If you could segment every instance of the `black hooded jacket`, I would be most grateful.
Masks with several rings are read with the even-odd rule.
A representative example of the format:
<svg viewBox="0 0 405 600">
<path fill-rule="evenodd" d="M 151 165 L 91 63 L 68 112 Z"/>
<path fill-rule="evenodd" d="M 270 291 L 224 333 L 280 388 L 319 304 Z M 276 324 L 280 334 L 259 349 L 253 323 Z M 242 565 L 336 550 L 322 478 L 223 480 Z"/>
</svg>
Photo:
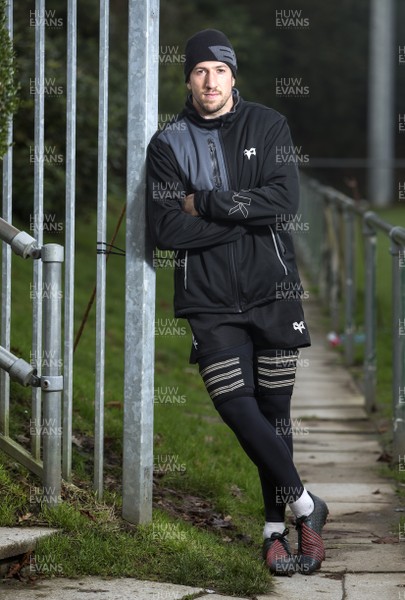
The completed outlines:
<svg viewBox="0 0 405 600">
<path fill-rule="evenodd" d="M 274 300 L 293 291 L 299 297 L 302 290 L 296 266 L 289 224 L 294 218 L 299 204 L 299 182 L 295 153 L 286 119 L 276 111 L 259 104 L 244 101 L 235 89 L 233 110 L 215 119 L 204 119 L 195 111 L 190 97 L 183 111 L 177 118 L 153 136 L 148 148 L 147 172 L 148 220 L 154 244 L 161 250 L 175 250 L 175 315 L 179 317 L 195 313 L 237 313 Z M 200 217 L 191 216 L 182 211 L 182 200 L 190 193 L 195 193 L 195 205 Z"/>
</svg>

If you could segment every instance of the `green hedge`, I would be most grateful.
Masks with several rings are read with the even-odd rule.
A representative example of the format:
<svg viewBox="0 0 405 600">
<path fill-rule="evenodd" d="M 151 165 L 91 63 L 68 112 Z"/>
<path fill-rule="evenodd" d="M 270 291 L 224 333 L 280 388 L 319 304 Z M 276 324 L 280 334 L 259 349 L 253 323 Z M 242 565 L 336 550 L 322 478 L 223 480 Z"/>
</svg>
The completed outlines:
<svg viewBox="0 0 405 600">
<path fill-rule="evenodd" d="M 8 125 L 10 116 L 15 113 L 17 106 L 17 87 L 15 83 L 15 78 L 14 55 L 13 46 L 9 36 L 6 20 L 6 0 L 0 0 L 0 160 L 7 151 L 8 145 Z"/>
</svg>

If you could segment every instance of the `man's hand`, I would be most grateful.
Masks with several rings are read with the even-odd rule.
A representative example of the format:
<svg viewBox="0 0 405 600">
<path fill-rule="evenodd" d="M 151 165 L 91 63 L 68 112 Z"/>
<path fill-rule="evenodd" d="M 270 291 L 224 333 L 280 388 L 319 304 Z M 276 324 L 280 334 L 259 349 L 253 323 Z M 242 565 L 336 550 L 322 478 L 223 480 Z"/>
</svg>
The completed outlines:
<svg viewBox="0 0 405 600">
<path fill-rule="evenodd" d="M 182 209 L 184 212 L 193 216 L 199 216 L 199 213 L 196 211 L 194 203 L 194 194 L 191 194 L 186 196 L 182 203 Z"/>
</svg>

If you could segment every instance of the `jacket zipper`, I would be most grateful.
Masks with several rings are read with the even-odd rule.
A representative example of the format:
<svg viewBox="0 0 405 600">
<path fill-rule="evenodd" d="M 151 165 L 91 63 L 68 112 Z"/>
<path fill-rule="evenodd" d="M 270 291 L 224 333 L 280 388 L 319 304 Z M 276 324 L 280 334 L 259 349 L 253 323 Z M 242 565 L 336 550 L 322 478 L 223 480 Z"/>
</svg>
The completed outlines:
<svg viewBox="0 0 405 600">
<path fill-rule="evenodd" d="M 213 172 L 214 184 L 217 190 L 222 189 L 222 181 L 218 161 L 216 149 L 214 140 L 212 138 L 208 138 L 208 143 L 211 161 L 212 168 Z"/>
<path fill-rule="evenodd" d="M 285 275 L 288 275 L 288 270 L 284 262 L 281 257 L 279 248 L 277 242 L 276 237 L 272 228 L 269 226 L 270 231 L 271 231 L 273 242 L 276 252 L 277 256 L 279 261 L 283 267 L 285 272 Z"/>
<path fill-rule="evenodd" d="M 213 174 L 214 184 L 217 190 L 223 189 L 223 185 L 220 168 L 218 160 L 217 152 L 214 140 L 211 138 L 208 139 L 208 144 Z M 232 276 L 235 286 L 236 299 L 238 311 L 242 312 L 240 304 L 240 298 L 237 274 L 235 252 L 234 243 L 230 247 L 231 268 Z"/>
<path fill-rule="evenodd" d="M 184 289 L 188 290 L 187 285 L 188 287 L 187 275 L 188 257 L 188 250 L 185 251 L 184 262 Z"/>
<path fill-rule="evenodd" d="M 236 300 L 238 311 L 238 312 L 242 312 L 240 301 L 240 297 L 238 284 L 237 273 L 236 265 L 235 252 L 234 243 L 232 243 L 230 247 L 231 261 L 231 265 L 232 273 L 235 284 Z"/>
</svg>

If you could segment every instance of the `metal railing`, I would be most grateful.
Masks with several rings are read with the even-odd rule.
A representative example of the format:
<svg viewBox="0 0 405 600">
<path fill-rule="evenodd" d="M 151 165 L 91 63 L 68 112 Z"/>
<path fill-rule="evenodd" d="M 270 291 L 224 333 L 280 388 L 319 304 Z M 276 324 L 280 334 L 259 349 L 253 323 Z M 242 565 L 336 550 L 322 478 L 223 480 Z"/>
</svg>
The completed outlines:
<svg viewBox="0 0 405 600">
<path fill-rule="evenodd" d="M 405 454 L 405 228 L 392 225 L 383 220 L 375 213 L 368 210 L 368 204 L 363 201 L 355 201 L 344 194 L 303 175 L 301 179 L 301 200 L 299 221 L 308 225 L 309 233 L 301 233 L 297 228 L 294 237 L 299 252 L 313 282 L 318 288 L 321 298 L 328 307 L 333 328 L 338 332 L 342 318 L 344 322 L 343 344 L 346 364 L 352 365 L 354 361 L 356 293 L 356 224 L 361 226 L 361 232 L 365 247 L 364 318 L 365 345 L 364 358 L 364 392 L 366 409 L 371 412 L 376 406 L 376 343 L 378 334 L 377 321 L 377 300 L 376 285 L 379 274 L 376 258 L 378 232 L 385 234 L 388 243 L 387 250 L 392 256 L 392 351 L 393 358 L 392 385 L 393 436 L 394 456 Z"/>
<path fill-rule="evenodd" d="M 40 293 L 43 300 L 43 309 L 42 330 L 40 334 L 41 343 L 46 360 L 37 360 L 35 366 L 14 355 L 6 348 L 0 345 L 0 368 L 9 374 L 10 378 L 24 386 L 31 386 L 43 392 L 43 421 L 37 417 L 31 420 L 34 424 L 35 435 L 42 438 L 43 446 L 43 461 L 38 455 L 28 452 L 23 446 L 12 439 L 9 434 L 9 398 L 3 395 L 0 398 L 0 448 L 6 452 L 42 478 L 43 484 L 43 501 L 52 506 L 59 502 L 61 487 L 61 402 L 63 386 L 63 377 L 61 373 L 61 345 L 62 265 L 64 257 L 63 247 L 57 244 L 49 244 L 39 247 L 35 239 L 25 232 L 19 230 L 0 218 L 0 239 L 12 249 L 19 256 L 41 261 L 43 268 L 43 287 Z M 42 427 L 42 423 L 46 423 L 47 427 Z M 38 374 L 38 366 L 42 372 Z"/>
<path fill-rule="evenodd" d="M 123 517 L 134 523 L 150 521 L 152 512 L 153 456 L 153 406 L 155 274 L 153 267 L 152 252 L 146 233 L 145 200 L 145 163 L 147 144 L 158 126 L 159 0 L 128 0 L 128 90 L 126 210 L 127 220 L 126 243 L 124 417 L 123 428 Z M 75 242 L 77 87 L 77 0 L 67 0 L 66 23 L 67 38 L 66 117 L 66 169 L 65 236 L 66 264 L 64 286 L 63 407 L 62 477 L 69 481 L 72 475 L 72 425 L 74 381 Z M 27 6 L 27 17 L 35 28 L 34 195 L 32 220 L 34 241 L 41 250 L 41 260 L 34 261 L 33 288 L 33 323 L 32 356 L 42 356 L 42 343 L 51 345 L 54 333 L 45 316 L 51 309 L 40 292 L 50 271 L 53 278 L 53 262 L 48 262 L 53 251 L 48 245 L 43 246 L 44 200 L 44 135 L 46 119 L 45 103 L 46 87 L 46 29 L 54 11 L 46 11 L 46 0 L 35 0 L 35 10 Z M 97 244 L 106 244 L 107 214 L 109 43 L 110 0 L 99 0 L 99 78 L 98 135 L 94 143 L 98 148 L 97 203 Z M 96 341 L 94 354 L 95 376 L 94 471 L 93 484 L 99 498 L 103 496 L 104 476 L 105 333 L 107 288 L 106 279 L 106 252 L 97 252 L 96 327 Z M 11 248 L 6 242 L 2 254 L 1 345 L 7 352 L 10 348 L 11 292 Z M 2 215 L 5 223 L 12 224 L 13 125 L 9 122 L 9 149 L 3 160 Z M 53 417 L 59 421 L 60 413 L 52 399 L 53 390 L 33 386 L 31 411 L 34 422 L 39 423 L 43 412 L 48 418 L 55 408 Z M 0 394 L 2 406 L 0 418 L 3 435 L 8 436 L 10 387 L 8 373 L 0 368 Z M 17 459 L 37 474 L 42 475 L 40 452 L 42 438 L 40 432 L 34 431 L 31 435 L 31 456 Z M 43 439 L 44 454 L 53 452 L 54 462 L 46 461 L 45 471 L 60 468 L 60 447 L 52 447 L 53 440 Z M 6 14 L 9 33 L 13 38 L 13 0 L 8 0 Z M 44 373 L 48 379 L 56 377 L 54 372 Z M 42 405 L 41 390 L 47 394 Z M 9 224 L 5 229 L 7 236 L 11 232 Z"/>
</svg>

